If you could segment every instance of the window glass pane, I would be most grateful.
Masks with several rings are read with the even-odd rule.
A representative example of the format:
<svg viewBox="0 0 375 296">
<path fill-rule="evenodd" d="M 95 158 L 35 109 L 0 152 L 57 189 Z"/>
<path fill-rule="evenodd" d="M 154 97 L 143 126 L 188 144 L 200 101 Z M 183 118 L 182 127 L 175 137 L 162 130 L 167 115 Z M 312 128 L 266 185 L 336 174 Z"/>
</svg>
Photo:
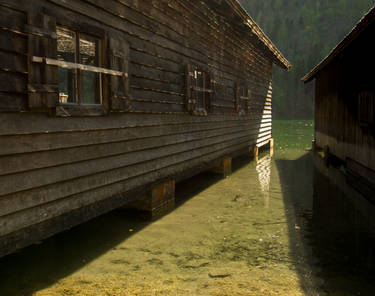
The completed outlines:
<svg viewBox="0 0 375 296">
<path fill-rule="evenodd" d="M 201 89 L 205 88 L 204 87 L 204 76 L 203 72 L 199 71 L 195 71 L 196 81 L 197 85 L 196 86 Z M 198 90 L 197 93 L 198 98 L 197 105 L 199 109 L 205 109 L 205 93 L 200 90 Z"/>
<path fill-rule="evenodd" d="M 76 36 L 74 32 L 58 27 L 57 28 L 57 42 L 58 60 L 75 63 L 76 59 L 76 46 L 75 44 L 76 40 Z M 76 71 L 74 70 L 59 68 L 59 99 L 61 103 L 76 103 L 75 83 L 76 79 Z"/>
<path fill-rule="evenodd" d="M 372 123 L 373 101 L 373 96 L 371 92 L 367 91 L 362 91 L 359 95 L 359 110 L 360 122 L 364 124 L 368 124 Z"/>
<path fill-rule="evenodd" d="M 242 91 L 241 92 L 241 96 L 246 97 L 247 97 L 247 88 L 246 87 L 242 87 L 241 89 Z"/>
<path fill-rule="evenodd" d="M 82 104 L 100 104 L 101 100 L 100 96 L 101 92 L 100 87 L 101 83 L 100 81 L 101 77 L 99 73 L 90 72 L 86 71 L 81 71 L 81 100 Z"/>
<path fill-rule="evenodd" d="M 74 63 L 76 60 L 76 46 L 75 44 L 76 40 L 76 36 L 74 32 L 58 27 L 57 28 L 57 43 L 58 59 L 61 60 Z"/>
<path fill-rule="evenodd" d="M 101 82 L 101 78 L 100 74 L 92 72 L 81 71 L 81 102 L 84 104 L 101 104 L 101 92 L 100 88 Z M 80 57 L 80 63 L 86 65 L 95 66 L 99 66 L 99 39 L 84 35 L 80 35 L 79 45 Z"/>
<path fill-rule="evenodd" d="M 241 110 L 243 110 L 247 115 L 248 109 L 248 104 L 247 100 L 243 100 L 242 98 L 241 103 Z"/>
<path fill-rule="evenodd" d="M 74 70 L 67 69 L 63 68 L 59 68 L 58 70 L 59 84 L 59 101 L 62 103 L 76 103 L 75 84 L 75 80 L 76 74 Z"/>
<path fill-rule="evenodd" d="M 80 50 L 80 61 L 79 63 L 87 65 L 95 66 L 99 66 L 98 58 L 99 40 L 95 38 L 88 36 L 84 35 L 80 35 L 80 40 L 79 44 Z"/>
<path fill-rule="evenodd" d="M 203 80 L 204 89 L 211 89 L 210 81 L 210 77 L 208 73 L 204 72 L 203 71 L 204 82 Z M 205 109 L 207 112 L 209 111 L 211 106 L 210 105 L 210 95 L 209 93 L 205 91 L 204 93 Z"/>
</svg>

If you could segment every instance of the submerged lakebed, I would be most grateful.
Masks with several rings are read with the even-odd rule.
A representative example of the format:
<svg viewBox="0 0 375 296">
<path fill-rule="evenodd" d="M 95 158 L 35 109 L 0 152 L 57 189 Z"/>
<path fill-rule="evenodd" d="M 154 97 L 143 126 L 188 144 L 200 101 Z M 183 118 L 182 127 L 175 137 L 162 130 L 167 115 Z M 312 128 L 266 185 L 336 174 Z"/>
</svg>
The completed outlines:
<svg viewBox="0 0 375 296">
<path fill-rule="evenodd" d="M 342 249 L 330 241 L 331 233 L 323 230 L 325 215 L 314 216 L 314 211 L 320 212 L 316 200 L 330 198 L 325 196 L 314 188 L 314 167 L 313 154 L 310 150 L 313 133 L 313 121 L 274 121 L 275 152 L 272 159 L 267 151 L 260 154 L 258 161 L 244 157 L 234 160 L 232 175 L 225 179 L 211 173 L 204 173 L 178 184 L 176 188 L 176 208 L 172 211 L 154 222 L 143 221 L 130 212 L 118 210 L 100 217 L 0 260 L 0 295 L 119 295 L 305 295 L 372 295 L 375 287 L 367 269 L 354 266 L 345 251 L 345 246 L 341 244 Z"/>
</svg>

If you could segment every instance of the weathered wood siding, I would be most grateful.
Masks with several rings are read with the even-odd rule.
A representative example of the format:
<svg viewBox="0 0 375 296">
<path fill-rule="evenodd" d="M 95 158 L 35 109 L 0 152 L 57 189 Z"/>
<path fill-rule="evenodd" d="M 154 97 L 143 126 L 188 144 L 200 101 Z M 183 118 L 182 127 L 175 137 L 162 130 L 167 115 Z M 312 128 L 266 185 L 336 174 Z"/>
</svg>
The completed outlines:
<svg viewBox="0 0 375 296">
<path fill-rule="evenodd" d="M 201 1 L 173 0 L 144 1 L 132 0 L 16 0 L 1 0 L 0 8 L 0 256 L 40 238 L 47 236 L 122 205 L 127 201 L 126 193 L 156 181 L 204 166 L 215 160 L 248 148 L 256 144 L 260 146 L 268 142 L 271 137 L 272 60 L 260 44 L 236 31 L 235 27 Z M 50 116 L 44 112 L 30 112 L 27 99 L 27 41 L 28 35 L 25 29 L 27 14 L 31 9 L 56 17 L 57 21 L 72 22 L 75 26 L 91 28 L 130 43 L 130 89 L 131 99 L 129 112 L 112 112 L 104 116 L 92 117 L 66 117 Z M 212 112 L 206 116 L 192 116 L 185 109 L 185 66 L 190 63 L 205 66 L 215 74 L 215 98 Z M 239 80 L 246 81 L 252 92 L 251 113 L 240 117 L 235 110 L 235 85 Z"/>
<path fill-rule="evenodd" d="M 371 41 L 374 35 L 374 25 L 371 25 L 365 32 L 346 49 L 340 57 L 335 60 L 317 75 L 316 80 L 315 121 L 316 128 L 315 137 L 317 145 L 321 147 L 328 145 L 330 152 L 345 162 L 348 157 L 360 163 L 365 167 L 375 170 L 375 131 L 373 127 L 365 128 L 360 126 L 358 111 L 358 94 L 363 85 L 371 85 L 373 88 L 375 84 L 373 72 L 375 65 L 374 51 L 375 47 Z"/>
</svg>

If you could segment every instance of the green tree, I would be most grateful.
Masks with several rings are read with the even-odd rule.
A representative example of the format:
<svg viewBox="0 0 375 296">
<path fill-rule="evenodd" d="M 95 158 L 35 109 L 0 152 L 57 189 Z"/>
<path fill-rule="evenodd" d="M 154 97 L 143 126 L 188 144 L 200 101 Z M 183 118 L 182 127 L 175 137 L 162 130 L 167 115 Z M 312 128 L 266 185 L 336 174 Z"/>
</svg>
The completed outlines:
<svg viewBox="0 0 375 296">
<path fill-rule="evenodd" d="M 243 6 L 286 57 L 292 64 L 292 70 L 288 73 L 275 67 L 274 78 L 274 117 L 279 118 L 313 118 L 313 87 L 309 85 L 305 86 L 300 81 L 301 77 L 308 72 L 332 50 L 371 7 L 375 5 L 375 0 L 257 0 L 240 0 Z"/>
</svg>

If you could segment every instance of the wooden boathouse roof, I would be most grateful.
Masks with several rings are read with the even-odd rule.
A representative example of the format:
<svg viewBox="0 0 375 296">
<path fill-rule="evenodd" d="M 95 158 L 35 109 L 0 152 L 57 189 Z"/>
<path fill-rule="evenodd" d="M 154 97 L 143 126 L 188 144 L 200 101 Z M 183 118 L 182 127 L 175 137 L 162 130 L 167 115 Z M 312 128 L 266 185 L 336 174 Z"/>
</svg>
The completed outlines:
<svg viewBox="0 0 375 296">
<path fill-rule="evenodd" d="M 314 79 L 318 73 L 322 70 L 335 58 L 340 54 L 353 42 L 360 36 L 362 32 L 366 30 L 366 29 L 375 19 L 375 6 L 370 9 L 368 13 L 364 15 L 360 21 L 357 24 L 344 38 L 330 53 L 327 57 L 320 62 L 312 71 L 304 76 L 301 80 L 306 83 Z"/>
<path fill-rule="evenodd" d="M 259 42 L 263 44 L 265 49 L 272 55 L 274 63 L 283 68 L 288 70 L 292 67 L 290 63 L 277 48 L 245 10 L 238 0 L 214 0 L 212 1 L 207 1 L 208 4 L 212 6 L 216 13 L 218 13 L 231 20 L 233 24 L 237 25 L 239 31 L 256 36 Z"/>
</svg>

